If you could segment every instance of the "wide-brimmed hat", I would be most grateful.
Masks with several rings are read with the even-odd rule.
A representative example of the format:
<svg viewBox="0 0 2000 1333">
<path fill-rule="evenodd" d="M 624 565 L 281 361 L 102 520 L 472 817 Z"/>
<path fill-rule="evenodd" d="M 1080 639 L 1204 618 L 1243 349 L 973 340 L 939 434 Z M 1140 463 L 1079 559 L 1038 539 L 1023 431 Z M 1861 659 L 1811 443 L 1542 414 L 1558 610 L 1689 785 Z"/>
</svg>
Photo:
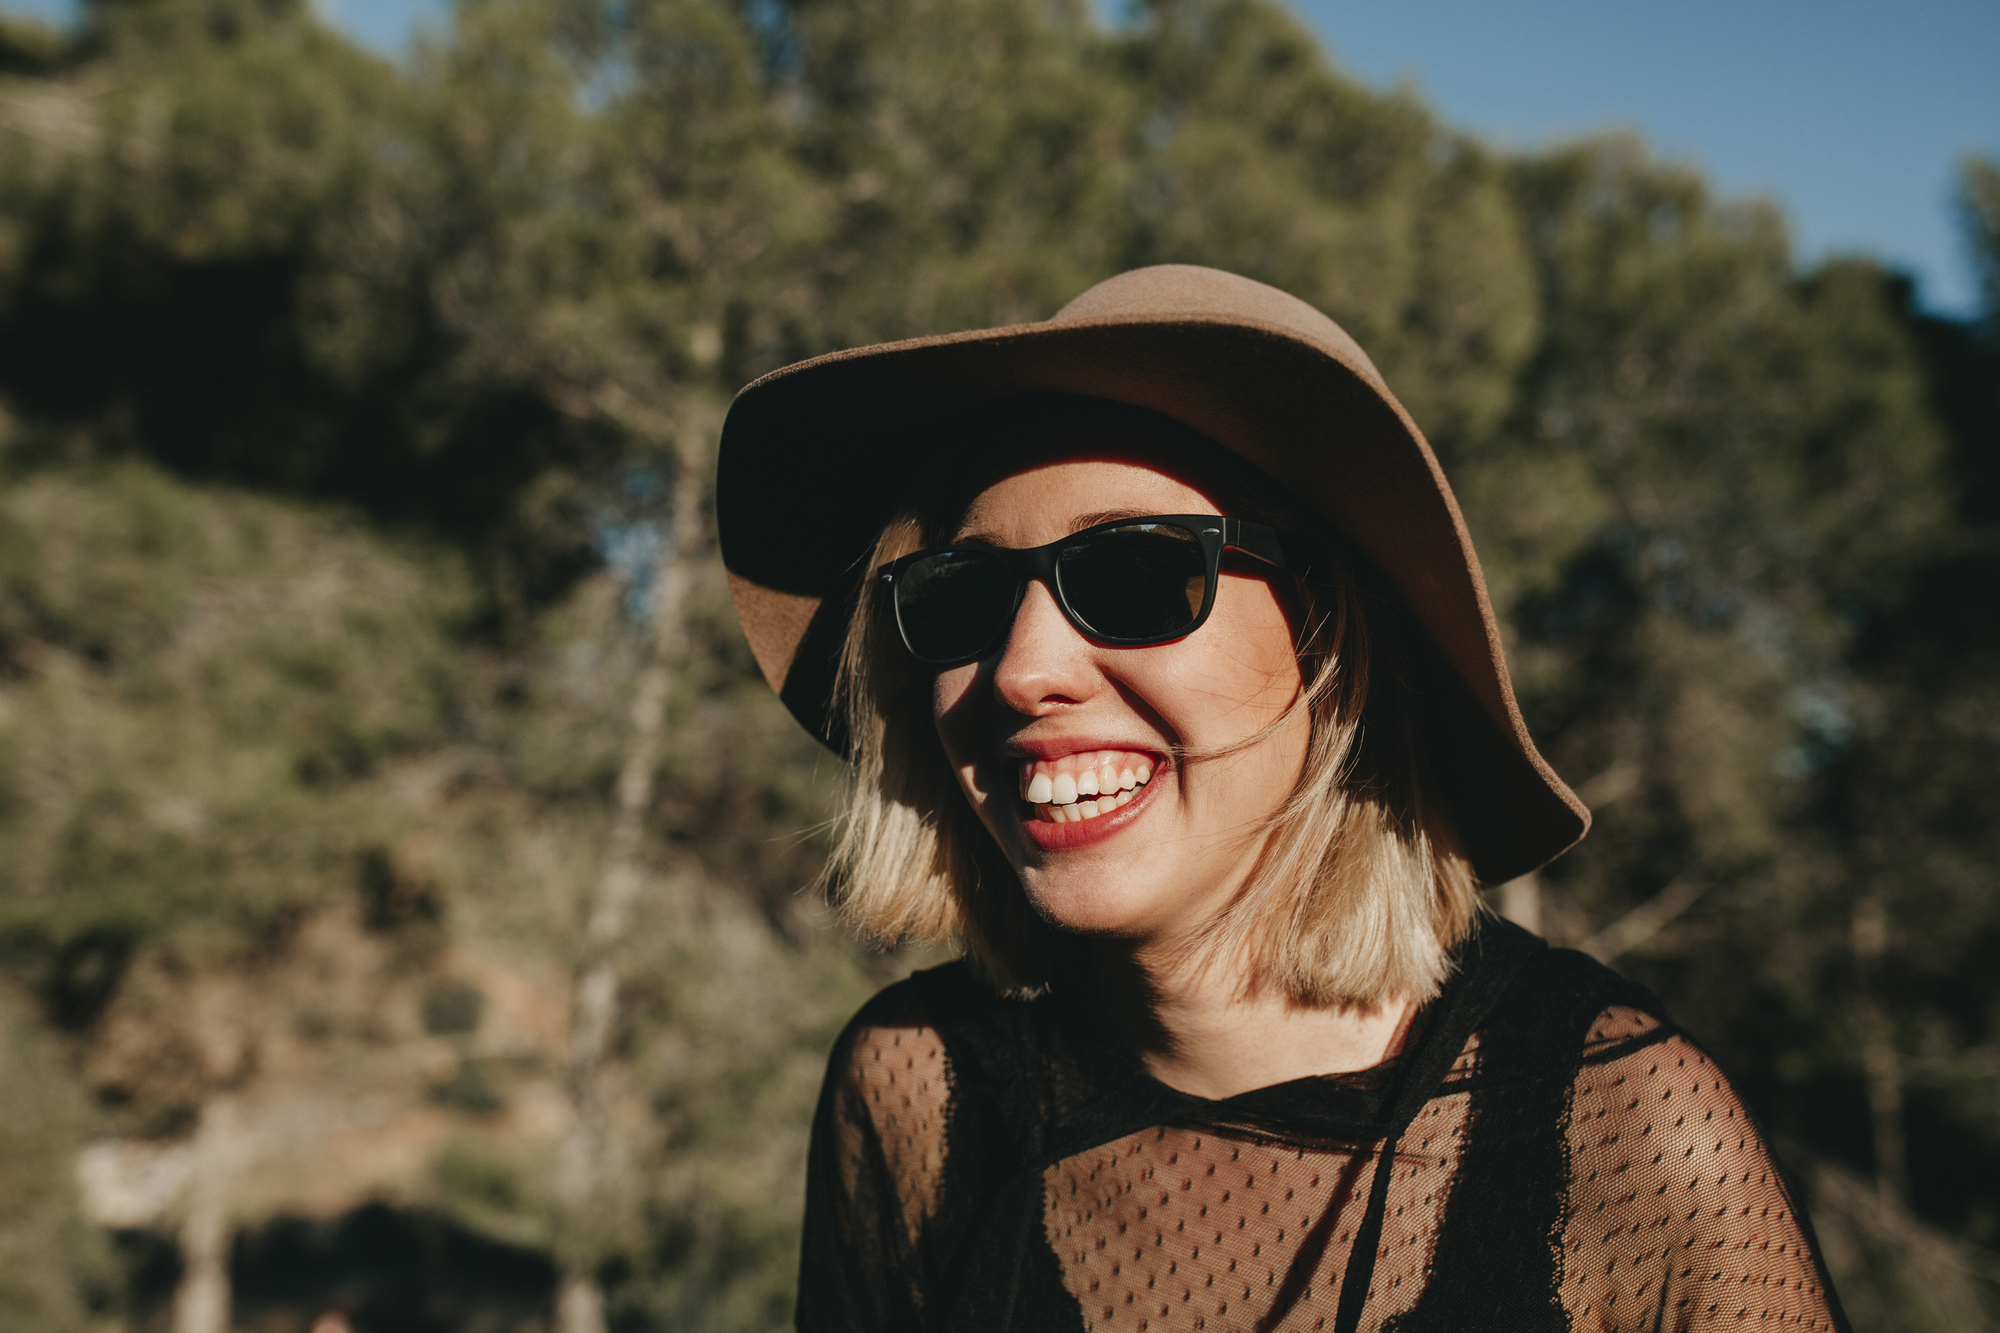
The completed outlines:
<svg viewBox="0 0 2000 1333">
<path fill-rule="evenodd" d="M 1429 445 L 1355 341 L 1314 307 L 1264 284 L 1212 269 L 1166 264 L 1100 282 L 1043 322 L 907 340 L 828 354 L 774 371 L 741 390 L 728 413 L 721 440 L 717 485 L 719 539 L 741 623 L 763 673 L 799 722 L 838 752 L 846 745 L 830 705 L 835 662 L 875 542 L 911 482 L 956 441 L 935 427 L 942 412 L 1009 395 L 1062 392 L 1122 402 L 1169 416 L 1238 454 L 1325 516 L 1377 565 L 1427 637 L 1415 669 L 1428 745 L 1468 859 L 1487 884 L 1517 877 L 1559 855 L 1587 832 L 1590 814 L 1536 750 L 1516 703 L 1482 572 L 1459 507 Z"/>
</svg>

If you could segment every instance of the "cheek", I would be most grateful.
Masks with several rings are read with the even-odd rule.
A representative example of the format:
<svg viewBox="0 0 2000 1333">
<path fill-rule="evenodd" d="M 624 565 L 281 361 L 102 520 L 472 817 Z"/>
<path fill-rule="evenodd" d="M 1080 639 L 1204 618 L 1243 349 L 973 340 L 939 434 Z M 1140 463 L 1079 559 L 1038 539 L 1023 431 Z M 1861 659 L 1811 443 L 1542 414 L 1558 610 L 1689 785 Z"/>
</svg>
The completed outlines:
<svg viewBox="0 0 2000 1333">
<path fill-rule="evenodd" d="M 931 696 L 933 721 L 937 734 L 955 774 L 968 793 L 972 795 L 971 776 L 967 770 L 975 761 L 975 738 L 970 733 L 971 729 L 969 704 L 977 676 L 977 667 L 969 665 L 938 673 L 933 682 Z"/>
<path fill-rule="evenodd" d="M 1248 580 L 1201 632 L 1219 631 L 1210 642 L 1215 651 L 1206 663 L 1216 694 L 1246 706 L 1265 723 L 1295 700 L 1303 684 L 1296 653 L 1291 622 L 1275 591 L 1261 581 Z"/>
</svg>

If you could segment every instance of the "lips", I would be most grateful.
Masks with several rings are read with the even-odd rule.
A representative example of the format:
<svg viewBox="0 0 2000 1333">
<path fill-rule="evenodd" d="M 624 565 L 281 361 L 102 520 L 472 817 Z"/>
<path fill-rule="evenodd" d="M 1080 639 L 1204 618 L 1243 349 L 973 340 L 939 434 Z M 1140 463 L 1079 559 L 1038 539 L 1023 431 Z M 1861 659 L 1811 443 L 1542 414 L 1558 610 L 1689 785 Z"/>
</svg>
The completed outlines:
<svg viewBox="0 0 2000 1333">
<path fill-rule="evenodd" d="M 1021 762 L 1019 794 L 1023 800 L 1035 807 L 1036 818 L 1051 823 L 1075 823 L 1102 817 L 1130 803 L 1138 791 L 1150 782 L 1156 767 L 1151 754 L 1120 748 L 1069 753 L 1054 759 L 1032 759 Z"/>
<path fill-rule="evenodd" d="M 1015 764 L 1022 828 L 1031 840 L 1045 850 L 1066 850 L 1097 842 L 1123 829 L 1140 816 L 1153 790 L 1153 780 L 1164 762 L 1156 753 L 1100 744 L 1087 748 L 1071 748 L 1054 742 L 1020 747 L 1030 752 Z"/>
</svg>

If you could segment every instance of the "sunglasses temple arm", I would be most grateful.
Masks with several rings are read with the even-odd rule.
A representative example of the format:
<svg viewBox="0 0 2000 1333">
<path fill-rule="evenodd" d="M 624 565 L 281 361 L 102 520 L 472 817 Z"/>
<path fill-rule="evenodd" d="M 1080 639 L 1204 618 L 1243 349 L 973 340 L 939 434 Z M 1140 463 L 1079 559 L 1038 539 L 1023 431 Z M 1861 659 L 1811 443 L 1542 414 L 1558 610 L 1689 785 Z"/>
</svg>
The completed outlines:
<svg viewBox="0 0 2000 1333">
<path fill-rule="evenodd" d="M 1282 539 L 1276 531 L 1262 524 L 1234 518 L 1225 518 L 1224 523 L 1224 545 L 1281 569 L 1291 569 L 1291 562 L 1287 559 Z"/>
</svg>

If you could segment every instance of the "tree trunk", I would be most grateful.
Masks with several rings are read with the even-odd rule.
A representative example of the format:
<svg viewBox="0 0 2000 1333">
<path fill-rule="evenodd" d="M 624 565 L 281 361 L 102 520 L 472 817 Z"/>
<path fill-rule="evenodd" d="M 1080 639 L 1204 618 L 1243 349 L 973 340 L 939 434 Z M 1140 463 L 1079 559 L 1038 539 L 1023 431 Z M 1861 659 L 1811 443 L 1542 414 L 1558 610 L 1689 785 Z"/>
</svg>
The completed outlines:
<svg viewBox="0 0 2000 1333">
<path fill-rule="evenodd" d="M 1901 1064 L 1891 1023 L 1879 999 L 1882 963 L 1888 944 L 1888 919 L 1880 900 L 1870 895 L 1857 903 L 1853 913 L 1852 940 L 1857 970 L 1857 1016 L 1873 1131 L 1877 1193 L 1907 1209 L 1910 1202 Z"/>
<path fill-rule="evenodd" d="M 1538 873 L 1531 872 L 1500 885 L 1498 892 L 1498 910 L 1504 918 L 1535 934 L 1540 934 L 1542 928 L 1541 895 Z"/>
<path fill-rule="evenodd" d="M 238 1128 L 234 1102 L 227 1095 L 212 1098 L 203 1109 L 196 1141 L 196 1167 L 179 1236 L 183 1273 L 173 1303 L 173 1333 L 229 1333 L 231 1300 L 228 1265 L 231 1238 L 229 1224 L 229 1184 L 234 1171 L 234 1139 Z"/>
<path fill-rule="evenodd" d="M 615 953 L 641 882 L 640 851 L 645 815 L 652 803 L 672 668 L 684 650 L 683 606 L 702 535 L 699 470 L 683 459 L 675 491 L 671 541 L 663 542 L 653 588 L 650 633 L 633 692 L 630 741 L 616 791 L 616 805 L 601 873 L 590 902 L 583 957 L 575 987 L 571 1044 L 572 1128 L 558 1152 L 556 1195 L 570 1219 L 584 1219 L 602 1184 L 608 1134 L 612 1133 L 605 1070 L 618 1026 L 618 982 Z M 565 1262 L 556 1310 L 556 1333 L 607 1333 L 603 1295 L 596 1276 L 597 1256 L 574 1256 Z"/>
<path fill-rule="evenodd" d="M 1576 946 L 1579 950 L 1608 965 L 1619 956 L 1652 938 L 1681 915 L 1705 893 L 1707 885 L 1684 873 L 1625 915 Z"/>
</svg>

